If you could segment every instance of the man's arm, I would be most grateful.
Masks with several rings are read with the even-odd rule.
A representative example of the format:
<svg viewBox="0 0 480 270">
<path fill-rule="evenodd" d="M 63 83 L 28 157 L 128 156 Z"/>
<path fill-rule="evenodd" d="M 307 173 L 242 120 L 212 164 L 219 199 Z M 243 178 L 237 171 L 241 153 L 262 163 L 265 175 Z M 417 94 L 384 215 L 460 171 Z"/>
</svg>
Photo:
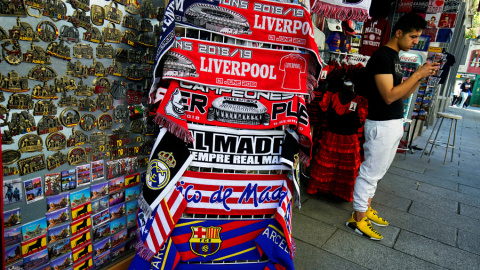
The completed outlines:
<svg viewBox="0 0 480 270">
<path fill-rule="evenodd" d="M 394 87 L 393 74 L 376 74 L 374 77 L 376 85 L 379 91 L 381 96 L 386 104 L 390 104 L 400 99 L 405 98 L 409 96 L 415 91 L 419 84 L 420 80 L 432 74 L 432 70 L 438 69 L 439 63 L 427 63 L 421 66 L 405 81 L 398 85 Z"/>
</svg>

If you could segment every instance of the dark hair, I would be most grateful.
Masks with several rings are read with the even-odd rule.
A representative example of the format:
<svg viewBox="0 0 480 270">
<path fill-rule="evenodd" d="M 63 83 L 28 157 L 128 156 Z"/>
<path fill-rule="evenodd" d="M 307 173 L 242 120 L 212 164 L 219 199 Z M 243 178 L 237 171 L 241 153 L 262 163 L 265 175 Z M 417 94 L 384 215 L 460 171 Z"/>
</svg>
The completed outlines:
<svg viewBox="0 0 480 270">
<path fill-rule="evenodd" d="M 415 13 L 408 13 L 399 18 L 399 19 L 396 23 L 392 29 L 392 35 L 390 36 L 394 36 L 394 35 L 397 30 L 401 30 L 405 34 L 415 30 L 422 30 L 426 28 L 427 24 L 427 22 L 419 15 Z"/>
</svg>

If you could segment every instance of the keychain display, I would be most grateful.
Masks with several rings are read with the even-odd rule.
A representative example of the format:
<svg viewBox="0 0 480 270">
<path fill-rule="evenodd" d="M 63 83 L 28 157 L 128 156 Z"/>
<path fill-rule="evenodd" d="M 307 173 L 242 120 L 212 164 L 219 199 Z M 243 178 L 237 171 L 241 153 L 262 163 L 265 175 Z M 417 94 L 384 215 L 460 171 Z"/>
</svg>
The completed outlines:
<svg viewBox="0 0 480 270">
<path fill-rule="evenodd" d="M 123 17 L 122 24 L 120 24 L 124 27 L 129 28 L 136 30 L 138 30 L 138 21 L 136 17 L 131 15 L 126 15 Z"/>
<path fill-rule="evenodd" d="M 70 47 L 66 45 L 63 45 L 63 40 L 60 40 L 60 43 L 55 42 L 49 43 L 47 49 L 47 53 L 58 58 L 65 60 L 72 60 L 72 57 L 70 57 Z"/>
<path fill-rule="evenodd" d="M 20 153 L 25 153 L 42 151 L 43 149 L 43 142 L 42 138 L 38 135 L 34 134 L 27 134 L 23 136 L 19 140 L 18 144 L 18 148 Z"/>
<path fill-rule="evenodd" d="M 44 82 L 51 80 L 57 77 L 57 73 L 56 72 L 52 67 L 45 65 L 36 65 L 38 66 L 32 68 L 29 73 L 29 79 L 36 80 L 38 80 Z"/>
<path fill-rule="evenodd" d="M 99 26 L 103 26 L 105 18 L 105 11 L 103 7 L 98 5 L 92 5 L 91 8 L 91 20 L 93 24 Z"/>
<path fill-rule="evenodd" d="M 152 19 L 156 17 L 157 15 L 155 9 L 151 0 L 144 0 L 140 6 L 140 13 L 141 17 L 146 18 Z"/>
<path fill-rule="evenodd" d="M 62 92 L 59 102 L 56 104 L 60 107 L 77 107 L 78 105 L 77 97 L 70 95 L 67 96 L 66 92 Z"/>
<path fill-rule="evenodd" d="M 133 63 L 142 63 L 142 52 L 134 49 L 130 49 L 129 51 L 128 49 L 128 62 Z"/>
<path fill-rule="evenodd" d="M 74 91 L 74 94 L 77 96 L 89 96 L 89 97 L 94 95 L 94 91 L 92 87 L 88 85 L 84 84 L 83 79 L 84 78 L 80 78 L 80 82 L 78 83 L 77 87 Z"/>
<path fill-rule="evenodd" d="M 98 77 L 105 76 L 106 72 L 102 62 L 96 61 L 94 57 L 93 63 L 90 67 L 88 71 L 88 74 L 91 76 L 96 76 Z M 94 79 L 94 83 L 95 85 L 95 81 Z"/>
<path fill-rule="evenodd" d="M 84 143 L 89 143 L 88 136 L 83 133 L 83 131 L 79 130 L 74 130 L 76 129 L 72 128 L 72 133 L 69 137 L 69 138 L 67 142 L 67 147 L 78 146 L 86 144 Z"/>
<path fill-rule="evenodd" d="M 74 77 L 87 78 L 88 76 L 88 69 L 86 65 L 82 65 L 82 63 L 78 60 L 74 63 L 68 62 L 67 65 L 67 69 L 66 74 L 76 76 Z"/>
<path fill-rule="evenodd" d="M 115 120 L 115 123 L 123 123 L 128 121 L 129 113 L 130 113 L 128 108 L 127 105 L 123 104 L 116 105 L 113 111 L 113 115 Z"/>
<path fill-rule="evenodd" d="M 60 30 L 60 34 L 59 39 L 65 41 L 70 44 L 79 42 L 80 38 L 79 37 L 79 32 L 77 28 L 73 26 L 62 25 L 61 29 Z"/>
<path fill-rule="evenodd" d="M 104 112 L 106 112 L 109 110 L 113 109 L 113 98 L 111 94 L 109 93 L 103 93 L 99 94 L 96 101 L 97 103 L 97 108 Z"/>
<path fill-rule="evenodd" d="M 37 129 L 38 135 L 41 135 L 55 132 L 63 130 L 63 127 L 58 117 L 56 116 L 43 116 L 39 122 L 38 121 Z"/>
<path fill-rule="evenodd" d="M 26 14 L 26 9 L 23 1 L 7 0 L 3 1 L 2 0 L 2 5 L 0 9 L 0 16 L 20 16 L 25 17 L 27 13 Z"/>
<path fill-rule="evenodd" d="M 107 68 L 107 73 L 108 75 L 112 75 L 121 77 L 123 74 L 123 68 L 120 62 L 117 62 L 116 59 L 113 59 L 113 63 Z"/>
<path fill-rule="evenodd" d="M 142 19 L 140 22 L 140 26 L 138 30 L 144 32 L 153 32 L 153 25 L 152 25 L 150 20 L 146 19 Z"/>
<path fill-rule="evenodd" d="M 69 16 L 68 21 L 72 23 L 75 27 L 81 27 L 87 30 L 89 30 L 92 28 L 92 24 L 90 22 L 90 16 L 87 16 L 85 11 L 78 9 L 76 10 L 75 10 L 72 16 Z"/>
<path fill-rule="evenodd" d="M 136 39 L 136 34 L 131 30 L 125 29 L 122 35 L 121 42 L 122 42 L 133 47 L 137 47 L 137 41 L 136 43 L 137 37 Z"/>
<path fill-rule="evenodd" d="M 59 132 L 55 132 L 48 135 L 45 140 L 45 144 L 48 151 L 55 151 L 62 150 L 66 148 L 66 137 L 63 133 Z"/>
<path fill-rule="evenodd" d="M 63 126 L 69 127 L 73 127 L 79 124 L 81 119 L 81 115 L 80 115 L 79 111 L 73 108 L 67 108 L 63 110 L 60 115 L 60 120 Z"/>
<path fill-rule="evenodd" d="M 3 59 L 8 63 L 12 65 L 19 65 L 22 61 L 22 56 L 21 47 L 18 41 L 16 40 L 12 40 L 2 43 L 2 51 Z M 10 45 L 12 45 L 12 49 L 9 49 L 6 47 Z"/>
<path fill-rule="evenodd" d="M 120 43 L 122 36 L 122 34 L 120 30 L 116 28 L 115 24 L 110 22 L 109 22 L 107 26 L 106 27 L 102 29 L 103 37 L 105 41 L 105 42 L 116 43 Z M 112 25 L 112 27 L 109 26 Z"/>
<path fill-rule="evenodd" d="M 19 76 L 19 74 L 15 71 L 13 70 L 9 72 L 7 76 L 2 76 L 2 81 L 0 85 L 0 89 L 3 91 L 10 92 L 17 92 L 15 93 L 26 92 L 30 90 L 28 86 L 28 76 Z"/>
<path fill-rule="evenodd" d="M 7 105 L 8 110 L 9 109 L 21 109 L 32 110 L 34 107 L 34 102 L 29 94 L 20 94 L 16 93 L 11 95 L 10 96 Z"/>
<path fill-rule="evenodd" d="M 34 110 L 34 116 L 43 115 L 56 115 L 57 113 L 57 108 L 53 101 L 49 100 L 40 100 L 35 103 Z"/>
<path fill-rule="evenodd" d="M 96 77 L 93 82 L 94 92 L 98 94 L 101 93 L 110 92 L 111 90 L 112 85 L 110 81 L 107 77 Z"/>
<path fill-rule="evenodd" d="M 52 42 L 57 39 L 59 35 L 59 31 L 55 24 L 49 21 L 43 21 L 39 23 L 38 22 L 37 28 L 38 34 L 40 39 L 46 42 Z"/>
<path fill-rule="evenodd" d="M 13 136 L 24 134 L 36 131 L 38 127 L 36 126 L 34 117 L 27 111 L 23 111 L 19 113 L 12 113 L 12 115 L 9 124 L 8 122 L 8 127 L 11 134 Z"/>
<path fill-rule="evenodd" d="M 22 159 L 19 160 L 17 164 L 20 172 L 20 176 L 21 176 L 37 172 L 38 171 L 44 170 L 46 167 L 44 154 L 41 154 Z"/>
<path fill-rule="evenodd" d="M 51 61 L 50 56 L 42 47 L 34 45 L 33 41 L 31 44 L 31 49 L 26 51 L 23 55 L 23 62 L 29 63 L 40 64 L 51 64 Z"/>
<path fill-rule="evenodd" d="M 90 11 L 90 1 L 88 0 L 67 0 L 66 2 L 71 4 L 71 6 L 75 9 L 81 9 L 86 12 Z"/>
<path fill-rule="evenodd" d="M 118 7 L 118 6 L 117 2 L 110 2 L 110 4 L 105 6 L 104 8 L 105 12 L 105 19 L 115 23 L 120 24 L 122 20 L 123 14 L 123 13 Z M 115 7 L 112 5 L 115 4 Z"/>
<path fill-rule="evenodd" d="M 71 78 L 66 75 L 63 75 L 63 76 L 59 78 L 55 78 L 54 82 L 57 94 L 58 93 L 67 92 L 73 90 L 74 90 L 78 87 L 77 86 L 75 79 L 73 77 Z"/>
<path fill-rule="evenodd" d="M 46 163 L 47 169 L 48 170 L 50 171 L 64 164 L 68 161 L 68 156 L 59 151 L 47 157 Z"/>
<path fill-rule="evenodd" d="M 127 0 L 127 5 L 125 7 L 125 11 L 130 14 L 135 15 L 139 14 L 140 10 L 140 6 L 136 0 Z"/>
<path fill-rule="evenodd" d="M 153 35 L 150 35 L 146 33 L 143 33 L 138 36 L 138 44 L 139 44 L 146 47 L 155 47 L 156 39 Z"/>
<path fill-rule="evenodd" d="M 80 125 L 81 129 L 85 131 L 90 131 L 94 129 L 97 125 L 96 117 L 92 114 L 83 114 L 81 118 Z"/>
<path fill-rule="evenodd" d="M 96 50 L 96 54 L 97 58 L 113 58 L 115 52 L 114 47 L 108 44 L 101 44 L 97 46 Z"/>
<path fill-rule="evenodd" d="M 52 19 L 54 21 L 62 20 L 66 20 L 66 21 L 70 18 L 66 16 L 67 10 L 66 4 L 60 0 L 45 0 L 45 7 L 43 11 L 43 15 L 48 17 Z"/>
<path fill-rule="evenodd" d="M 96 103 L 96 99 L 91 99 L 90 97 L 86 97 L 86 98 L 79 99 L 79 105 L 78 107 L 79 111 L 94 112 L 95 112 L 97 108 Z"/>
<path fill-rule="evenodd" d="M 73 57 L 76 58 L 81 58 L 92 59 L 93 57 L 93 49 L 91 45 L 89 44 L 77 43 L 73 48 Z"/>
<path fill-rule="evenodd" d="M 115 59 L 119 62 L 125 63 L 128 62 L 128 50 L 121 48 L 117 48 L 117 52 L 115 56 Z"/>
<path fill-rule="evenodd" d="M 91 27 L 93 28 L 84 32 L 83 40 L 95 43 L 104 43 L 102 35 L 99 29 L 95 27 Z"/>
<path fill-rule="evenodd" d="M 113 122 L 113 116 L 108 113 L 103 113 L 98 116 L 97 122 L 98 126 L 98 129 L 103 130 L 107 130 L 112 128 Z"/>
<path fill-rule="evenodd" d="M 32 93 L 32 98 L 35 99 L 58 99 L 58 98 L 55 86 L 53 85 L 47 85 L 47 82 L 43 82 L 43 85 L 37 85 L 33 88 Z"/>
<path fill-rule="evenodd" d="M 75 147 L 71 149 L 70 149 L 68 153 L 68 157 L 67 157 L 69 165 L 78 165 L 83 164 L 87 162 L 87 156 L 84 148 L 80 147 Z"/>
</svg>

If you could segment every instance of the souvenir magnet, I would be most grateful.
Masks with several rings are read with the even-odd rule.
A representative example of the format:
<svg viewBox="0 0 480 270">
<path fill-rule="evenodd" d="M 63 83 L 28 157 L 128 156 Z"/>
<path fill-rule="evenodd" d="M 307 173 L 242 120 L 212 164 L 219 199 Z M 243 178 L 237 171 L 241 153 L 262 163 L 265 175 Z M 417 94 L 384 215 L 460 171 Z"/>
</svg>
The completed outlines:
<svg viewBox="0 0 480 270">
<path fill-rule="evenodd" d="M 88 30 L 83 33 L 83 40 L 92 42 L 97 43 L 101 43 L 105 42 L 103 40 L 102 34 L 98 28 L 94 27 L 91 28 L 93 29 Z"/>
<path fill-rule="evenodd" d="M 122 38 L 122 42 L 133 47 L 137 47 L 137 43 L 136 41 L 137 39 L 135 33 L 131 30 L 125 29 L 125 31 L 123 31 Z"/>
<path fill-rule="evenodd" d="M 57 104 L 60 107 L 77 107 L 78 105 L 78 101 L 77 101 L 76 97 L 69 95 L 68 97 L 66 93 L 67 92 L 63 92 L 59 101 Z"/>
<path fill-rule="evenodd" d="M 68 161 L 68 156 L 59 151 L 52 155 L 47 157 L 46 163 L 47 169 L 48 170 L 50 171 L 64 164 Z"/>
<path fill-rule="evenodd" d="M 6 150 L 2 151 L 2 165 L 11 165 L 15 163 L 20 159 L 21 155 L 21 154 L 19 151 L 15 150 Z"/>
<path fill-rule="evenodd" d="M 8 109 L 3 105 L 0 104 L 0 120 L 2 120 L 2 124 L 1 122 L 0 126 L 6 126 L 10 123 L 8 123 L 9 113 L 9 109 Z M 3 92 L 0 92 L 0 93 L 3 97 Z"/>
<path fill-rule="evenodd" d="M 92 28 L 92 24 L 90 22 L 90 16 L 87 16 L 85 11 L 76 9 L 73 14 L 73 15 L 68 17 L 68 21 L 72 23 L 75 27 L 81 27 L 87 30 L 89 30 Z"/>
<path fill-rule="evenodd" d="M 62 44 L 64 43 L 64 40 L 61 40 L 58 44 L 55 42 L 50 43 L 47 48 L 47 53 L 55 57 L 66 60 L 71 60 L 70 53 L 70 47 L 66 45 Z"/>
<path fill-rule="evenodd" d="M 165 10 L 166 9 L 162 7 L 158 7 L 157 10 L 157 20 L 160 22 L 162 22 L 164 17 Z"/>
<path fill-rule="evenodd" d="M 0 26 L 0 41 L 5 41 L 10 39 L 6 31 Z"/>
<path fill-rule="evenodd" d="M 25 6 L 23 1 L 7 0 L 3 1 L 2 2 L 2 7 L 0 10 L 0 16 L 20 16 L 25 17 L 26 15 L 26 11 Z"/>
<path fill-rule="evenodd" d="M 36 102 L 34 108 L 34 113 L 33 113 L 35 116 L 40 115 L 56 115 L 57 113 L 57 108 L 53 102 L 54 101 L 48 100 L 49 101 L 43 100 L 39 100 L 41 101 Z"/>
<path fill-rule="evenodd" d="M 63 125 L 67 127 L 73 127 L 79 124 L 81 117 L 79 111 L 73 108 L 67 108 L 63 110 L 60 115 L 60 120 Z"/>
<path fill-rule="evenodd" d="M 91 45 L 89 44 L 76 43 L 73 49 L 73 57 L 77 58 L 81 58 L 92 59 L 93 57 L 93 49 Z"/>
<path fill-rule="evenodd" d="M 31 69 L 29 73 L 29 79 L 42 81 L 44 82 L 48 81 L 57 77 L 57 73 L 56 72 L 52 67 L 44 65 L 37 65 L 37 66 Z"/>
<path fill-rule="evenodd" d="M 152 1 L 148 0 L 144 0 L 140 6 L 140 13 L 141 17 L 146 18 L 152 19 L 156 17 L 156 13 Z"/>
<path fill-rule="evenodd" d="M 134 49 L 130 49 L 128 52 L 128 62 L 133 63 L 141 63 L 142 61 L 142 52 Z"/>
<path fill-rule="evenodd" d="M 67 65 L 67 69 L 66 74 L 72 75 L 76 77 L 87 78 L 88 76 L 88 69 L 86 65 L 82 65 L 82 63 L 78 60 L 74 63 L 68 62 Z"/>
<path fill-rule="evenodd" d="M 126 6 L 128 4 L 128 0 L 115 0 L 115 2 L 121 5 Z"/>
<path fill-rule="evenodd" d="M 115 23 L 119 24 L 121 23 L 123 14 L 121 10 L 119 9 L 118 8 L 118 4 L 115 2 L 110 2 L 110 4 L 105 6 L 104 8 L 105 12 L 105 19 Z M 112 3 L 115 3 L 115 7 L 113 7 Z"/>
<path fill-rule="evenodd" d="M 54 21 L 63 20 L 68 20 L 68 16 L 66 16 L 67 8 L 64 2 L 63 2 L 59 0 L 45 0 L 45 7 L 43 11 L 43 15 L 49 17 Z"/>
<path fill-rule="evenodd" d="M 101 44 L 97 46 L 96 50 L 96 54 L 97 58 L 113 58 L 114 53 L 114 49 L 112 45 L 107 44 Z"/>
<path fill-rule="evenodd" d="M 79 99 L 79 111 L 95 112 L 96 110 L 96 99 L 90 99 L 88 96 L 87 98 Z"/>
<path fill-rule="evenodd" d="M 92 5 L 91 8 L 91 20 L 93 24 L 99 26 L 103 26 L 105 17 L 105 11 L 103 7 L 101 6 L 96 5 Z"/>
<path fill-rule="evenodd" d="M 10 39 L 18 40 L 31 41 L 40 41 L 37 31 L 34 31 L 31 25 L 25 22 L 21 22 L 19 17 L 18 19 L 17 17 L 16 22 L 17 24 L 10 29 L 9 31 Z"/>
<path fill-rule="evenodd" d="M 113 117 L 108 113 L 104 113 L 100 115 L 99 114 L 97 121 L 98 125 L 98 129 L 103 130 L 111 129 L 111 128 L 113 124 Z"/>
<path fill-rule="evenodd" d="M 111 88 L 111 93 L 113 98 L 117 100 L 123 100 L 126 98 L 127 84 L 126 82 L 118 81 L 114 81 Z"/>
<path fill-rule="evenodd" d="M 124 104 L 116 105 L 113 111 L 113 115 L 115 119 L 115 123 L 121 123 L 126 122 L 128 121 L 129 111 L 128 107 Z"/>
<path fill-rule="evenodd" d="M 113 63 L 107 69 L 107 73 L 108 75 L 112 75 L 121 77 L 123 74 L 123 68 L 121 64 L 122 63 L 117 62 L 116 59 L 113 59 Z"/>
<path fill-rule="evenodd" d="M 46 168 L 44 154 L 40 154 L 38 155 L 22 159 L 19 160 L 17 164 L 18 164 L 18 168 L 21 176 L 37 172 L 42 170 Z"/>
<path fill-rule="evenodd" d="M 58 99 L 58 97 L 56 94 L 56 90 L 55 86 L 51 85 L 47 85 L 47 82 L 44 82 L 43 85 L 36 85 L 33 89 L 32 94 L 32 98 L 35 99 Z"/>
<path fill-rule="evenodd" d="M 82 145 L 89 142 L 88 137 L 88 136 L 83 133 L 84 132 L 79 130 L 77 131 L 73 129 L 75 128 L 72 128 L 72 135 L 70 135 L 68 140 L 67 143 L 67 147 L 77 146 Z"/>
<path fill-rule="evenodd" d="M 35 124 L 35 120 L 33 116 L 27 111 L 23 111 L 19 113 L 13 113 L 11 119 L 9 124 L 8 122 L 9 132 L 10 130 L 12 136 L 29 133 L 29 132 L 33 132 L 37 130 L 37 126 Z"/>
<path fill-rule="evenodd" d="M 43 116 L 39 122 L 38 123 L 37 127 L 38 135 L 41 135 L 59 131 L 63 130 L 63 127 L 58 117 L 54 116 Z"/>
<path fill-rule="evenodd" d="M 151 48 L 147 48 L 145 54 L 143 55 L 142 62 L 145 63 L 150 64 L 154 64 L 155 58 L 155 51 Z"/>
<path fill-rule="evenodd" d="M 40 39 L 46 42 L 52 42 L 58 38 L 59 34 L 59 33 L 58 29 L 55 24 L 49 21 L 43 21 L 39 23 L 38 22 L 37 29 Z"/>
<path fill-rule="evenodd" d="M 29 110 L 33 109 L 34 105 L 34 103 L 30 95 L 28 94 L 20 94 L 16 93 L 11 95 L 10 96 L 7 105 L 8 110 L 9 109 L 25 109 Z"/>
<path fill-rule="evenodd" d="M 105 42 L 116 43 L 120 43 L 122 36 L 121 30 L 117 29 L 114 23 L 109 22 L 107 26 L 102 30 L 103 34 L 103 39 L 104 37 Z M 110 27 L 110 25 L 113 25 L 113 27 Z"/>
<path fill-rule="evenodd" d="M 3 92 L 0 92 L 0 102 L 4 102 L 5 100 L 5 98 Z M 1 75 L 0 73 L 0 77 L 1 79 Z"/>
<path fill-rule="evenodd" d="M 77 87 L 74 92 L 75 95 L 80 96 L 92 96 L 94 95 L 94 91 L 93 88 L 88 85 L 85 85 L 83 82 L 83 78 L 80 78 L 80 82 L 79 82 Z"/>
<path fill-rule="evenodd" d="M 26 51 L 23 55 L 23 62 L 39 64 L 51 64 L 51 61 L 50 56 L 42 47 L 34 45 L 33 41 L 31 44 L 31 49 Z"/>
<path fill-rule="evenodd" d="M 128 62 L 128 50 L 121 48 L 117 48 L 117 52 L 115 56 L 115 59 L 119 62 L 125 63 Z"/>
<path fill-rule="evenodd" d="M 93 130 L 96 126 L 97 124 L 96 117 L 92 114 L 85 114 L 81 117 L 80 126 L 84 131 L 89 131 Z"/>
<path fill-rule="evenodd" d="M 143 75 L 145 75 L 143 71 L 137 68 L 138 67 L 134 64 L 129 67 L 126 68 L 125 73 L 125 77 L 131 80 L 135 80 L 137 81 L 142 80 L 145 76 Z"/>
<path fill-rule="evenodd" d="M 2 145 L 5 144 L 7 145 L 12 144 L 14 143 L 14 139 L 13 139 L 11 134 L 10 131 L 6 130 L 4 130 L 3 132 L 2 130 L 1 139 L 1 143 Z"/>
<path fill-rule="evenodd" d="M 17 40 L 12 40 L 2 43 L 2 52 L 4 60 L 8 63 L 12 65 L 18 65 L 21 63 L 22 59 L 21 47 Z M 12 44 L 12 49 L 8 49 L 7 46 L 10 46 L 8 45 Z"/>
<path fill-rule="evenodd" d="M 123 18 L 122 22 L 122 26 L 128 28 L 135 29 L 133 30 L 138 30 L 138 23 L 137 18 L 131 15 L 125 15 Z"/>
<path fill-rule="evenodd" d="M 96 61 L 94 58 L 94 62 L 90 67 L 88 73 L 91 76 L 99 76 L 97 77 L 105 76 L 106 72 L 102 62 Z M 95 85 L 95 78 L 94 80 L 94 87 Z"/>
<path fill-rule="evenodd" d="M 107 145 L 109 141 L 108 139 L 108 135 L 104 132 L 93 132 L 90 137 L 90 144 L 94 145 L 98 145 L 109 146 Z"/>
<path fill-rule="evenodd" d="M 125 11 L 133 15 L 135 15 L 139 14 L 140 10 L 140 6 L 138 2 L 135 0 L 127 0 L 127 4 L 125 8 Z"/>
<path fill-rule="evenodd" d="M 20 138 L 19 142 L 18 143 L 18 148 L 20 153 L 35 152 L 44 150 L 43 149 L 43 142 L 42 138 L 38 135 L 34 134 L 27 134 Z"/>
<path fill-rule="evenodd" d="M 143 110 L 142 106 L 129 106 L 130 114 L 129 119 L 132 120 L 138 119 L 143 117 L 144 113 L 144 108 Z"/>
<path fill-rule="evenodd" d="M 144 119 L 137 119 L 133 121 L 132 120 L 130 127 L 130 132 L 138 134 L 143 134 L 145 130 L 145 126 L 143 120 Z"/>
<path fill-rule="evenodd" d="M 66 138 L 64 134 L 60 132 L 56 132 L 48 135 L 45 140 L 45 143 L 48 151 L 56 151 L 61 150 L 66 148 Z"/>
<path fill-rule="evenodd" d="M 152 32 L 153 30 L 153 25 L 152 25 L 150 20 L 146 19 L 142 19 L 140 22 L 140 28 L 137 30 L 144 32 Z"/>
<path fill-rule="evenodd" d="M 70 44 L 79 42 L 79 32 L 77 28 L 73 26 L 71 26 L 63 25 L 60 30 L 60 38 L 58 39 L 65 41 Z"/>
<path fill-rule="evenodd" d="M 70 78 L 64 74 L 61 78 L 55 78 L 54 82 L 55 82 L 56 91 L 57 93 L 66 92 L 73 90 L 75 90 L 77 87 L 74 77 Z"/>
<path fill-rule="evenodd" d="M 81 9 L 87 12 L 90 11 L 90 1 L 88 0 L 67 0 L 67 3 L 70 3 L 73 8 L 76 9 Z"/>
<path fill-rule="evenodd" d="M 94 88 L 94 92 L 98 94 L 101 93 L 110 92 L 111 88 L 111 84 L 110 80 L 106 77 L 98 77 L 94 79 L 93 84 Z M 98 103 L 98 100 L 97 101 Z"/>
<path fill-rule="evenodd" d="M 138 44 L 139 44 L 146 47 L 154 47 L 155 45 L 155 40 L 156 40 L 154 36 L 146 33 L 143 33 L 138 36 Z"/>
<path fill-rule="evenodd" d="M 40 18 L 42 15 L 42 11 L 44 8 L 44 4 L 43 0 L 25 0 L 24 2 L 27 7 L 27 14 L 33 17 Z M 38 10 L 36 11 L 41 13 L 38 15 L 32 14 L 30 11 L 30 9 L 33 9 Z"/>
<path fill-rule="evenodd" d="M 68 155 L 68 161 L 69 165 L 79 165 L 87 162 L 87 156 L 84 148 L 80 147 L 76 147 L 69 150 Z"/>
<path fill-rule="evenodd" d="M 16 92 L 16 93 L 29 91 L 28 84 L 28 77 L 26 76 L 22 76 L 20 77 L 18 73 L 13 70 L 11 71 L 10 71 L 6 77 L 3 77 L 2 82 L 0 88 L 2 91 L 11 92 Z"/>
<path fill-rule="evenodd" d="M 97 100 L 97 109 L 98 107 L 101 111 L 105 112 L 111 109 L 113 109 L 113 98 L 111 94 L 109 93 L 102 93 L 98 95 Z"/>
</svg>

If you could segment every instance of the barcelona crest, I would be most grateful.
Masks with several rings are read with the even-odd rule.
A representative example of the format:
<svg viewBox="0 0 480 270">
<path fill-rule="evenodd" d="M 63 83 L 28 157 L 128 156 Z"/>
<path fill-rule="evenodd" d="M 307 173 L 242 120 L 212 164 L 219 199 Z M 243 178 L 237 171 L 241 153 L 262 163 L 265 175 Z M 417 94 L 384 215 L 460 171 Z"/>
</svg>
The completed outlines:
<svg viewBox="0 0 480 270">
<path fill-rule="evenodd" d="M 148 173 L 146 181 L 147 184 L 150 189 L 156 190 L 164 188 L 169 182 L 171 176 L 170 173 L 170 169 L 176 166 L 176 162 L 171 152 L 167 152 L 161 151 L 158 155 L 158 159 L 153 159 L 149 162 L 148 167 Z"/>
<path fill-rule="evenodd" d="M 205 257 L 213 254 L 217 252 L 220 248 L 222 241 L 220 238 L 220 232 L 222 228 L 220 227 L 215 227 L 191 226 L 192 234 L 189 240 L 190 246 L 191 251 L 196 255 Z"/>
</svg>

